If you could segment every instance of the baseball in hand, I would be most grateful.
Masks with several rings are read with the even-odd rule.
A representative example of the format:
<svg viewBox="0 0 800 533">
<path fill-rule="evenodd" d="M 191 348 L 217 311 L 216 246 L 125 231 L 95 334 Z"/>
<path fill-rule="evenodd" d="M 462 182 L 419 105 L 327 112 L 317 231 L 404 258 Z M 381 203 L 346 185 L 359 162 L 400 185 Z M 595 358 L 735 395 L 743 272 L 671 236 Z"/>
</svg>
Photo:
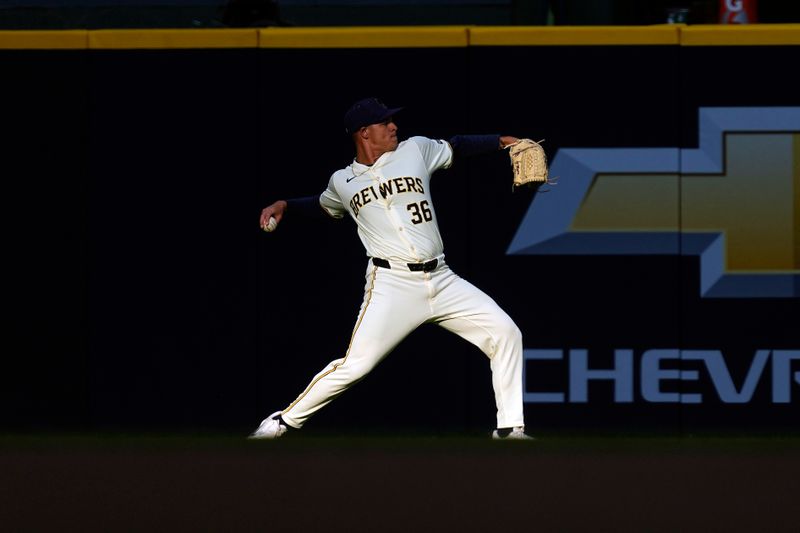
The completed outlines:
<svg viewBox="0 0 800 533">
<path fill-rule="evenodd" d="M 268 223 L 261 227 L 266 232 L 270 232 L 274 231 L 278 224 L 274 217 L 270 217 Z"/>
</svg>

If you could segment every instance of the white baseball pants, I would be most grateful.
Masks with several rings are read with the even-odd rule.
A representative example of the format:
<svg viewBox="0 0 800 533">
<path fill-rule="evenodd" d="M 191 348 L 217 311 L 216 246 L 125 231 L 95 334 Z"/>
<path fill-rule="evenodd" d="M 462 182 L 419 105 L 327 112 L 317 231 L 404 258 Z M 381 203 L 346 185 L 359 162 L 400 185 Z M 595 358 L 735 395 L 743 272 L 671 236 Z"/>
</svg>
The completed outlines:
<svg viewBox="0 0 800 533">
<path fill-rule="evenodd" d="M 471 342 L 489 357 L 497 409 L 497 428 L 523 426 L 522 337 L 519 329 L 508 315 L 486 294 L 451 271 L 440 255 L 438 267 L 429 272 L 411 272 L 405 264 L 392 262 L 390 269 L 368 263 L 364 299 L 344 358 L 332 361 L 316 376 L 298 398 L 282 411 L 282 418 L 290 427 L 299 428 L 315 413 L 363 378 L 410 333 L 425 322 L 435 323 Z"/>
</svg>

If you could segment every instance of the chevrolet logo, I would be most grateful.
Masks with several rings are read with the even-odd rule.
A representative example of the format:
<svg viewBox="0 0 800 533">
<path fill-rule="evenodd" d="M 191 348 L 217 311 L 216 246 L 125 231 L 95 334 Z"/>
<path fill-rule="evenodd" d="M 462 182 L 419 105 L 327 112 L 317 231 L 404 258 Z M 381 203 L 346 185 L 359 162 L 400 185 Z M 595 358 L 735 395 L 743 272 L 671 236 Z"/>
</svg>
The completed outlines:
<svg viewBox="0 0 800 533">
<path fill-rule="evenodd" d="M 559 183 L 552 193 L 535 196 L 508 249 L 507 254 L 626 255 L 694 255 L 699 257 L 701 297 L 736 298 L 758 297 L 793 298 L 800 297 L 800 107 L 776 107 L 754 108 L 720 107 L 699 109 L 699 149 L 670 148 L 560 149 L 553 160 L 549 175 L 559 177 Z"/>
</svg>

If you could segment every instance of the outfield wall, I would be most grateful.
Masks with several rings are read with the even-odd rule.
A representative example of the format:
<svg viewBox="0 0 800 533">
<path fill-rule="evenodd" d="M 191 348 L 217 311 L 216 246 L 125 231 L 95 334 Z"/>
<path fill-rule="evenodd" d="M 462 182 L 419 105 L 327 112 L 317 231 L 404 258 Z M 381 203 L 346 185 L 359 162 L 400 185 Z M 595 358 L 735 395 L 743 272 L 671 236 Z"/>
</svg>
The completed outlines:
<svg viewBox="0 0 800 533">
<path fill-rule="evenodd" d="M 349 102 L 371 93 L 405 109 L 397 118 L 401 136 L 497 132 L 544 140 L 557 186 L 547 193 L 510 192 L 510 168 L 503 152 L 464 162 L 435 176 L 432 190 L 450 267 L 493 296 L 522 327 L 526 352 L 526 415 L 533 428 L 700 430 L 705 428 L 796 429 L 800 363 L 800 244 L 800 92 L 793 78 L 800 46 L 800 25 L 704 26 L 667 25 L 642 27 L 424 27 L 0 32 L 4 123 L 13 140 L 4 147 L 7 175 L 8 307 L 12 316 L 2 387 L 7 427 L 242 428 L 292 401 L 324 363 L 343 355 L 361 301 L 365 258 L 351 222 L 314 223 L 289 219 L 271 236 L 256 225 L 260 208 L 277 198 L 317 194 L 331 173 L 353 157 L 340 120 Z M 414 333 L 364 381 L 314 418 L 315 428 L 411 428 L 473 431 L 492 426 L 493 402 L 487 360 L 471 345 L 430 325 Z"/>
</svg>

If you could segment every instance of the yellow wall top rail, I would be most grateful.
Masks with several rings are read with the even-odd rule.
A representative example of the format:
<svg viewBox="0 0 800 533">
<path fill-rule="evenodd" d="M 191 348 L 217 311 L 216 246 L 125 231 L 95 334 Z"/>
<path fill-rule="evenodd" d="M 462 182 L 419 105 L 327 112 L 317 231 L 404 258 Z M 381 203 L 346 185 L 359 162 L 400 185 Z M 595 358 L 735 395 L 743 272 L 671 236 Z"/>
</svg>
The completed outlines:
<svg viewBox="0 0 800 533">
<path fill-rule="evenodd" d="M 749 25 L 708 25 L 686 26 L 681 29 L 681 45 L 688 46 L 700 46 L 717 45 L 721 46 L 762 45 L 800 45 L 800 24 L 753 24 Z"/>
<path fill-rule="evenodd" d="M 700 25 L 663 24 L 648 26 L 376 26 L 358 27 L 280 27 L 233 29 L 159 29 L 77 30 L 0 30 L 0 49 L 193 49 L 216 48 L 433 48 L 479 46 L 593 46 L 644 45 L 719 46 L 800 45 L 800 24 Z"/>
<path fill-rule="evenodd" d="M 627 45 L 680 45 L 680 27 L 676 25 L 665 25 L 647 26 L 491 26 L 470 28 L 470 45 L 477 46 L 534 46 Z"/>
</svg>

